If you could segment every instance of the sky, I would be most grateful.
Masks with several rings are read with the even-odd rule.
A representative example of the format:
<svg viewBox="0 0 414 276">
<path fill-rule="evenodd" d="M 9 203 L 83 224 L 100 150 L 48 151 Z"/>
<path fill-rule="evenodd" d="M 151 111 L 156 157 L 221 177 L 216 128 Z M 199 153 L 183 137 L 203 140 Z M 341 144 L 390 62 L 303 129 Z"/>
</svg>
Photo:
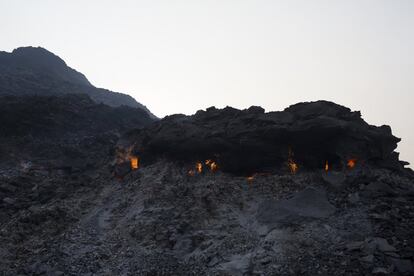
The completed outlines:
<svg viewBox="0 0 414 276">
<path fill-rule="evenodd" d="M 0 0 L 0 50 L 9 51 L 21 46 L 41 46 L 58 55 L 70 66 L 83 73 L 95 86 L 129 94 L 145 105 L 158 117 L 176 113 L 192 114 L 209 106 L 247 108 L 252 105 L 260 105 L 268 111 L 281 110 L 294 103 L 306 101 L 329 100 L 362 112 L 363 117 L 368 123 L 376 125 L 391 124 L 394 134 L 403 139 L 398 149 L 401 153 L 401 159 L 414 162 L 414 0 L 287 0 L 283 1 L 245 0 L 132 1 L 80 0 Z"/>
</svg>

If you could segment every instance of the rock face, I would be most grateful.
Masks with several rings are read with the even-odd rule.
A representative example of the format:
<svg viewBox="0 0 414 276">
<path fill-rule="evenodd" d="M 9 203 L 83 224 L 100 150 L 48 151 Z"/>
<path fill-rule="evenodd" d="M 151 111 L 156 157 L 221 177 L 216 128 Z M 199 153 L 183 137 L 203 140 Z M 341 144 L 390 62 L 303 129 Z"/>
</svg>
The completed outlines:
<svg viewBox="0 0 414 276">
<path fill-rule="evenodd" d="M 400 139 L 393 136 L 389 126 L 378 127 L 367 124 L 361 117 L 360 112 L 353 112 L 348 108 L 326 101 L 295 104 L 283 111 L 265 113 L 261 107 L 252 107 L 246 110 L 239 110 L 229 107 L 223 109 L 209 108 L 205 111 L 199 111 L 193 116 L 173 115 L 165 118 L 150 127 L 143 130 L 130 133 L 126 140 L 135 144 L 135 153 L 141 156 L 143 161 L 149 162 L 160 157 L 167 157 L 175 160 L 192 161 L 210 159 L 216 160 L 223 171 L 244 174 L 285 168 L 288 159 L 294 161 L 300 168 L 313 169 L 323 169 L 327 162 L 330 168 L 336 168 L 340 169 L 346 166 L 349 160 L 353 160 L 354 164 L 369 164 L 398 170 L 403 168 L 404 162 L 399 162 L 398 153 L 394 152 Z"/>
<path fill-rule="evenodd" d="M 125 131 L 135 127 L 143 127 L 148 125 L 154 121 L 149 116 L 144 110 L 125 106 L 117 107 L 113 107 L 93 102 L 87 95 L 75 94 L 67 94 L 60 96 L 34 96 L 16 97 L 12 96 L 0 97 L 0 112 L 2 116 L 0 118 L 0 137 L 8 137 L 30 135 L 34 137 L 40 136 L 47 137 L 78 135 L 91 135 L 108 131 L 113 130 Z"/>
<path fill-rule="evenodd" d="M 94 102 L 85 95 L 0 97 L 0 275 L 370 275 L 374 274 L 413 275 L 414 245 L 414 175 L 397 170 L 401 166 L 391 153 L 397 141 L 386 128 L 370 127 L 359 118 L 359 114 L 326 102 L 299 105 L 282 112 L 265 114 L 259 107 L 241 111 L 228 108 L 223 110 L 210 109 L 190 117 L 175 115 L 155 124 L 143 110 L 122 106 L 116 108 Z M 322 171 L 320 165 L 312 165 L 326 158 L 317 151 L 326 147 L 333 150 L 323 151 L 339 157 L 338 164 L 329 159 L 331 165 L 340 167 L 342 160 L 353 148 L 358 162 L 372 163 L 354 170 Z M 131 163 L 121 163 L 117 169 L 124 170 L 122 180 L 111 173 L 112 162 L 119 154 L 139 156 L 143 161 L 137 169 L 131 170 Z M 205 170 L 200 173 L 188 174 L 189 166 L 194 167 L 194 158 L 209 158 L 210 154 L 217 159 L 219 170 Z M 277 166 L 286 162 L 286 158 L 295 159 L 301 169 L 295 174 L 278 172 Z M 265 169 L 267 165 L 275 171 L 246 178 L 223 171 L 244 173 L 245 169 Z M 118 142 L 122 131 L 141 127 L 145 128 L 131 132 Z M 124 152 L 117 152 L 116 146 L 128 146 Z M 395 164 L 389 169 L 380 168 L 385 164 Z M 255 160 L 244 167 L 244 159 Z M 294 154 L 286 153 L 288 144 Z M 304 145 L 317 145 L 309 150 Z"/>
<path fill-rule="evenodd" d="M 0 96 L 9 95 L 19 96 L 28 95 L 56 96 L 64 94 L 72 94 L 76 93 L 88 95 L 93 101 L 115 107 L 123 105 L 142 109 L 148 113 L 152 118 L 156 117 L 143 105 L 134 100 L 131 96 L 125 94 L 114 92 L 104 89 L 94 87 L 87 79 L 84 75 L 69 67 L 66 64 L 62 59 L 50 52 L 40 47 L 22 47 L 15 49 L 12 53 L 0 52 Z"/>
<path fill-rule="evenodd" d="M 102 104 L 96 104 L 87 95 L 73 94 L 67 94 L 60 96 L 22 96 L 18 97 L 12 96 L 0 97 L 0 164 L 7 164 L 14 166 L 29 162 L 28 167 L 33 167 L 33 162 L 43 166 L 62 167 L 83 167 L 93 164 L 100 164 L 104 160 L 111 158 L 110 151 L 121 133 L 132 128 L 139 128 L 149 125 L 153 121 L 146 112 L 141 109 L 126 106 L 112 107 Z"/>
</svg>

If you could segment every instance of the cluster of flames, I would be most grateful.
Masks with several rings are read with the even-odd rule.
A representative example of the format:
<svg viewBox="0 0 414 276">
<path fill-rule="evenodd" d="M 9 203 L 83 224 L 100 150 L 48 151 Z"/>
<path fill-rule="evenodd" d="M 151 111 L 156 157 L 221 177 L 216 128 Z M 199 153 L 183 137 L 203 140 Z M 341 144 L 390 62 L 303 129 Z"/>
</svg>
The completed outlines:
<svg viewBox="0 0 414 276">
<path fill-rule="evenodd" d="M 199 162 L 201 161 L 196 162 L 195 167 L 194 169 L 190 169 L 188 172 L 189 177 L 190 176 L 193 176 L 197 174 L 201 174 L 203 171 L 204 167 L 206 167 L 212 172 L 216 172 L 218 169 L 218 164 L 214 161 L 210 159 L 208 159 L 203 162 L 205 163 Z"/>
<path fill-rule="evenodd" d="M 130 163 L 131 170 L 137 170 L 140 166 L 140 158 L 132 153 L 134 146 L 125 149 L 119 148 L 117 150 L 117 155 L 116 160 L 117 164 L 121 164 L 126 162 Z M 211 172 L 215 172 L 219 169 L 217 162 L 210 159 L 208 159 L 203 162 L 196 162 L 194 168 L 189 170 L 188 173 L 189 176 L 194 176 L 197 174 L 202 174 L 205 169 Z M 294 154 L 290 148 L 287 162 L 287 166 L 291 174 L 296 174 L 299 169 L 298 163 L 294 159 Z M 357 162 L 357 158 L 348 159 L 346 165 L 348 169 L 352 169 L 356 166 Z M 256 173 L 252 175 L 247 177 L 247 181 L 252 181 L 256 176 L 267 175 L 267 173 Z M 328 160 L 325 163 L 323 168 L 325 172 L 331 171 L 331 166 Z"/>
<path fill-rule="evenodd" d="M 291 158 L 289 158 L 287 163 L 289 169 L 292 174 L 296 174 L 296 173 L 299 169 L 299 165 Z M 357 159 L 353 158 L 347 161 L 346 165 L 348 169 L 352 169 L 356 166 L 357 162 Z M 324 171 L 328 172 L 331 168 L 329 164 L 329 161 L 326 161 L 323 170 L 324 168 Z"/>
<path fill-rule="evenodd" d="M 296 174 L 296 173 L 299 169 L 299 165 L 295 162 L 294 157 L 293 159 L 294 155 L 293 150 L 289 149 L 288 158 L 287 164 L 289 169 L 292 174 Z M 352 169 L 356 166 L 357 162 L 357 159 L 355 158 L 350 158 L 352 159 L 348 159 L 346 165 L 348 169 Z M 323 166 L 324 171 L 328 172 L 330 169 L 330 165 L 328 160 L 326 160 L 325 163 L 324 168 Z"/>
<path fill-rule="evenodd" d="M 294 159 L 294 155 L 293 150 L 289 149 L 288 159 L 286 164 L 291 174 L 295 174 L 297 173 L 299 169 L 299 165 L 298 164 Z M 351 169 L 355 168 L 355 167 L 357 163 L 357 159 L 355 158 L 350 158 L 352 159 L 348 159 L 346 163 L 346 168 Z M 256 173 L 247 177 L 247 180 L 250 182 L 254 180 L 256 176 L 269 175 L 266 173 Z M 331 165 L 330 165 L 328 160 L 326 160 L 324 165 L 323 168 L 325 172 L 329 172 L 331 169 Z"/>
<path fill-rule="evenodd" d="M 123 148 L 118 148 L 116 152 L 116 163 L 118 164 L 122 164 L 129 161 L 131 169 L 134 170 L 138 169 L 140 165 L 140 158 L 132 153 L 134 147 L 133 145 L 125 149 Z"/>
</svg>

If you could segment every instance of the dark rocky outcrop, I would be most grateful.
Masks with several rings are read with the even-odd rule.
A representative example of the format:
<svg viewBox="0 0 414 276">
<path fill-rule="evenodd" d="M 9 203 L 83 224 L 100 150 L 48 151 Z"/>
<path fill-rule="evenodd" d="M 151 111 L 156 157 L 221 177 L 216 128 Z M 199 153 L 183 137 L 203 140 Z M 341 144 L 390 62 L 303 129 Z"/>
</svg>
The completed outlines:
<svg viewBox="0 0 414 276">
<path fill-rule="evenodd" d="M 87 95 L 77 94 L 67 94 L 60 96 L 36 96 L 16 97 L 12 96 L 0 97 L 0 137 L 12 137 L 30 135 L 33 137 L 51 137 L 77 135 L 91 135 L 112 130 L 116 130 L 121 132 L 137 127 L 141 128 L 153 122 L 147 113 L 141 109 L 126 106 L 112 107 L 102 104 L 97 104 L 90 99 Z"/>
<path fill-rule="evenodd" d="M 56 96 L 64 94 L 74 94 L 76 93 L 88 95 L 93 101 L 115 107 L 123 105 L 143 109 L 153 118 L 155 117 L 145 106 L 139 103 L 129 95 L 110 91 L 105 89 L 97 88 L 90 83 L 84 75 L 69 67 L 66 64 L 62 59 L 43 48 L 39 47 L 23 47 L 15 49 L 12 53 L 4 52 L 0 52 L 0 96 L 10 95 L 19 96 L 29 95 Z"/>
<path fill-rule="evenodd" d="M 193 116 L 174 115 L 154 124 L 143 110 L 122 106 L 115 108 L 95 103 L 86 96 L 78 95 L 6 97 L 0 99 L 0 275 L 371 275 L 379 273 L 394 275 L 414 275 L 414 174 L 397 171 L 402 166 L 392 153 L 398 139 L 392 136 L 388 128 L 377 128 L 364 123 L 358 114 L 331 103 L 323 102 L 296 105 L 282 112 L 264 113 L 262 109 L 254 107 L 243 111 L 232 109 L 202 111 Z M 352 149 L 359 161 L 371 164 L 352 170 L 323 171 L 319 161 L 326 157 L 317 151 L 328 147 L 323 153 L 338 156 L 337 169 Z M 118 154 L 114 146 L 127 146 L 125 153 L 129 154 L 129 146 L 135 143 L 135 152 L 143 160 L 138 169 L 132 170 L 129 163 L 120 164 L 119 169 L 125 168 L 122 179 L 111 174 L 112 162 Z M 201 160 L 211 155 L 217 159 L 220 170 L 188 175 L 188 169 L 193 168 L 196 158 Z M 277 168 L 287 160 L 289 145 L 300 168 L 297 174 L 284 173 Z M 222 172 L 227 171 L 239 173 L 258 168 L 263 171 L 267 167 L 276 171 L 255 175 L 252 179 Z M 122 131 L 141 126 L 145 128 L 131 132 L 117 143 Z"/>
<path fill-rule="evenodd" d="M 401 170 L 406 163 L 398 161 L 398 153 L 394 152 L 400 139 L 393 136 L 389 126 L 378 127 L 370 125 L 363 120 L 359 112 L 353 112 L 348 108 L 326 101 L 295 104 L 283 111 L 265 113 L 261 107 L 254 107 L 244 110 L 239 110 L 229 107 L 223 109 L 209 108 L 205 111 L 199 111 L 193 116 L 173 115 L 165 118 L 146 129 L 130 133 L 126 139 L 127 143 L 134 143 L 136 154 L 142 156 L 143 162 L 149 162 L 160 157 L 171 158 L 175 160 L 192 161 L 211 159 L 217 160 L 222 171 L 246 174 L 254 172 L 285 168 L 288 159 L 292 158 L 300 167 L 310 169 L 322 169 L 328 160 L 330 168 L 343 169 L 349 159 L 356 159 L 357 164 L 367 163 L 397 170 Z"/>
<path fill-rule="evenodd" d="M 141 128 L 154 122 L 146 112 L 141 109 L 125 106 L 113 107 L 93 102 L 87 95 L 77 94 L 66 94 L 59 96 L 10 96 L 0 97 L 0 164 L 8 164 L 13 167 L 22 163 L 32 164 L 32 166 L 78 168 L 90 165 L 98 166 L 111 157 L 110 152 L 120 135 L 124 132 L 133 128 Z"/>
</svg>

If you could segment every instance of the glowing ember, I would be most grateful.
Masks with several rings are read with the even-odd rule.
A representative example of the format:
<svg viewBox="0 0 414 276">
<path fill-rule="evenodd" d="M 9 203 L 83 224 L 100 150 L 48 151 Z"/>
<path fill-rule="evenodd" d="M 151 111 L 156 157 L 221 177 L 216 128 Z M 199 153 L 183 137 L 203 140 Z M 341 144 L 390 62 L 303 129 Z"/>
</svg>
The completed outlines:
<svg viewBox="0 0 414 276">
<path fill-rule="evenodd" d="M 329 165 L 328 161 L 326 161 L 325 166 L 325 171 L 328 172 L 329 170 Z"/>
<path fill-rule="evenodd" d="M 132 153 L 134 149 L 134 145 L 131 146 L 127 148 L 117 148 L 116 153 L 116 163 L 119 164 L 129 163 L 132 170 L 134 170 L 138 169 L 140 165 L 140 161 L 139 157 L 133 154 Z"/>
<path fill-rule="evenodd" d="M 297 172 L 299 168 L 298 164 L 294 161 L 293 156 L 294 154 L 290 147 L 289 150 L 288 157 L 289 155 L 288 162 L 288 166 L 292 174 L 296 174 L 296 172 Z"/>
<path fill-rule="evenodd" d="M 201 162 L 197 162 L 196 165 L 196 169 L 197 173 L 202 173 L 203 166 Z"/>
<path fill-rule="evenodd" d="M 347 167 L 350 169 L 354 168 L 356 165 L 357 160 L 355 159 L 349 159 L 347 163 Z"/>
<path fill-rule="evenodd" d="M 218 166 L 216 162 L 210 159 L 208 159 L 205 161 L 205 165 L 209 166 L 211 171 L 214 172 L 218 169 Z"/>
<path fill-rule="evenodd" d="M 295 174 L 298 170 L 299 168 L 297 164 L 292 160 L 288 160 L 288 165 L 290 170 L 292 174 Z"/>
<path fill-rule="evenodd" d="M 130 156 L 130 161 L 132 171 L 133 170 L 135 170 L 139 168 L 139 158 L 134 156 L 132 156 L 131 158 Z"/>
<path fill-rule="evenodd" d="M 186 173 L 190 176 L 194 176 L 196 173 L 200 174 L 204 171 L 203 170 L 204 165 L 208 167 L 208 170 L 209 168 L 211 172 L 214 172 L 218 170 L 218 164 L 214 161 L 210 159 L 207 159 L 209 160 L 205 160 L 202 164 L 202 162 L 196 162 L 195 167 L 195 169 L 191 169 Z"/>
<path fill-rule="evenodd" d="M 218 166 L 216 162 L 211 162 L 210 165 L 210 169 L 213 173 L 214 172 L 218 169 Z"/>
</svg>

